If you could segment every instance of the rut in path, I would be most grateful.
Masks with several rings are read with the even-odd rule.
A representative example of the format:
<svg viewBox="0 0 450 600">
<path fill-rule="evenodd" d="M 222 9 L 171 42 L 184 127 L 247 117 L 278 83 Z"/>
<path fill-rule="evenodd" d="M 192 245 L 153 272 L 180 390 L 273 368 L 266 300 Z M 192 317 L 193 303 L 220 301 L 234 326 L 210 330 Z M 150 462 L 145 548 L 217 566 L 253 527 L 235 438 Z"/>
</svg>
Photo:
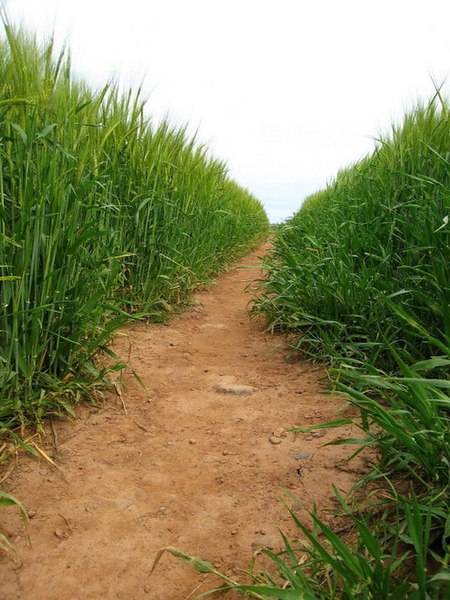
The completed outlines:
<svg viewBox="0 0 450 600">
<path fill-rule="evenodd" d="M 221 277 L 217 284 L 195 296 L 192 308 L 166 325 L 137 324 L 126 328 L 115 342 L 115 347 L 128 361 L 147 387 L 143 388 L 132 376 L 126 375 L 123 382 L 123 405 L 116 396 L 100 408 L 82 408 L 78 420 L 54 423 L 42 445 L 55 460 L 58 470 L 42 459 L 23 457 L 3 485 L 23 501 L 29 511 L 32 547 L 28 549 L 22 524 L 12 508 L 0 510 L 0 530 L 8 532 L 23 560 L 21 567 L 0 555 L 0 599 L 5 600 L 116 599 L 184 600 L 215 586 L 218 581 L 193 571 L 189 566 L 167 555 L 150 579 L 148 573 L 158 548 L 171 544 L 211 562 L 221 570 L 245 581 L 245 572 L 254 551 L 260 547 L 281 548 L 278 528 L 293 536 L 295 531 L 281 499 L 280 487 L 289 489 L 310 508 L 314 502 L 322 509 L 333 507 L 331 483 L 346 491 L 355 480 L 358 463 L 345 468 L 340 461 L 351 453 L 347 447 L 323 447 L 324 443 L 349 432 L 344 429 L 297 435 L 282 432 L 284 428 L 317 424 L 335 418 L 343 400 L 322 395 L 318 368 L 306 363 L 287 363 L 283 338 L 264 334 L 262 322 L 250 322 L 246 311 L 250 296 L 243 291 L 259 275 L 257 253 L 252 254 Z M 220 386 L 247 385 L 255 389 L 251 394 L 238 395 L 220 392 Z M 237 598 L 230 591 L 223 598 Z"/>
</svg>

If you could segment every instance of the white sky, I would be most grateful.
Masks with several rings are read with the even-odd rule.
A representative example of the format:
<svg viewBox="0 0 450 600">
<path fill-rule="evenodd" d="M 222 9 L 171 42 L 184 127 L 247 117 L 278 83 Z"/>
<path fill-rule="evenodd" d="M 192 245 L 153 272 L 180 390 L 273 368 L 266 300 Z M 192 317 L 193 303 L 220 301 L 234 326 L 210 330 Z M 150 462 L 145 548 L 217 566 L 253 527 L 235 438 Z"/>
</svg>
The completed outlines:
<svg viewBox="0 0 450 600">
<path fill-rule="evenodd" d="M 103 84 L 114 74 L 126 85 L 144 83 L 144 91 L 149 94 L 149 113 L 159 118 L 168 112 L 173 123 L 189 124 L 191 132 L 198 129 L 199 140 L 207 144 L 215 156 L 228 162 L 231 176 L 263 202 L 273 223 L 293 215 L 307 194 L 324 187 L 339 169 L 359 159 L 374 147 L 374 137 L 388 130 L 391 122 L 419 98 L 428 99 L 433 93 L 432 78 L 450 88 L 450 2 L 444 0 L 126 0 L 9 0 L 5 4 L 9 18 L 42 35 L 54 31 L 57 40 L 68 39 L 75 70 L 96 84 Z"/>
</svg>

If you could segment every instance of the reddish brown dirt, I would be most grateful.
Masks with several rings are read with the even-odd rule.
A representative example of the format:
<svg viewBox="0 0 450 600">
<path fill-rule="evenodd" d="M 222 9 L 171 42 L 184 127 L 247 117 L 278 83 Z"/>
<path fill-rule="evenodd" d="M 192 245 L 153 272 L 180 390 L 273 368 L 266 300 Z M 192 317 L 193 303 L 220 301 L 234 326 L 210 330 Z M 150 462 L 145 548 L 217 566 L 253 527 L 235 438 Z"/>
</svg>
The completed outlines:
<svg viewBox="0 0 450 600">
<path fill-rule="evenodd" d="M 0 554 L 0 598 L 46 600 L 76 599 L 185 600 L 218 584 L 214 576 L 197 574 L 190 566 L 166 554 L 150 578 L 149 571 L 158 549 L 171 544 L 211 562 L 222 571 L 242 580 L 254 550 L 262 546 L 281 548 L 278 528 L 293 536 L 296 532 L 281 500 L 281 487 L 290 490 L 310 508 L 314 502 L 322 509 L 333 507 L 331 483 L 348 491 L 361 464 L 347 468 L 341 460 L 351 452 L 345 447 L 323 447 L 326 442 L 349 433 L 343 429 L 305 434 L 281 433 L 284 428 L 313 425 L 341 416 L 342 400 L 322 394 L 321 371 L 306 362 L 285 362 L 286 350 L 282 337 L 265 334 L 261 322 L 250 321 L 246 312 L 249 297 L 243 291 L 259 273 L 255 252 L 224 275 L 215 286 L 196 295 L 192 307 L 166 325 L 135 324 L 124 330 L 115 345 L 146 385 L 144 389 L 129 373 L 121 381 L 122 401 L 117 396 L 98 408 L 83 408 L 77 420 L 55 423 L 41 445 L 56 461 L 58 470 L 45 460 L 23 456 L 2 486 L 21 499 L 30 512 L 31 549 L 27 547 L 23 525 L 12 507 L 0 510 L 0 531 L 6 532 L 22 558 L 21 566 Z M 213 387 L 224 382 L 255 387 L 253 394 L 239 396 L 217 392 Z M 223 598 L 237 598 L 230 591 Z"/>
</svg>

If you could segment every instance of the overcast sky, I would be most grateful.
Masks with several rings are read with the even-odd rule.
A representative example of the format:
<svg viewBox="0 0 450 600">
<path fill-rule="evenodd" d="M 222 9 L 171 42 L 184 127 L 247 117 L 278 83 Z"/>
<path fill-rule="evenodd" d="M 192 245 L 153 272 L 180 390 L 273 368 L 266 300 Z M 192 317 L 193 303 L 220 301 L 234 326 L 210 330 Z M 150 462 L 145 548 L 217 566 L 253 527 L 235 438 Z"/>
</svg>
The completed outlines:
<svg viewBox="0 0 450 600">
<path fill-rule="evenodd" d="M 124 85 L 144 83 L 150 114 L 158 118 L 169 112 L 173 123 L 189 123 L 191 131 L 198 130 L 199 140 L 206 143 L 216 157 L 226 160 L 232 177 L 262 201 L 273 223 L 293 215 L 308 194 L 325 186 L 339 169 L 359 159 L 374 147 L 374 137 L 388 130 L 390 123 L 419 98 L 428 99 L 433 92 L 432 77 L 440 84 L 447 78 L 446 91 L 450 86 L 450 1 L 441 0 L 126 0 L 9 0 L 3 3 L 12 22 L 22 22 L 41 37 L 54 31 L 57 41 L 67 40 L 71 49 L 74 69 L 97 85 L 103 84 L 115 74 Z"/>
</svg>

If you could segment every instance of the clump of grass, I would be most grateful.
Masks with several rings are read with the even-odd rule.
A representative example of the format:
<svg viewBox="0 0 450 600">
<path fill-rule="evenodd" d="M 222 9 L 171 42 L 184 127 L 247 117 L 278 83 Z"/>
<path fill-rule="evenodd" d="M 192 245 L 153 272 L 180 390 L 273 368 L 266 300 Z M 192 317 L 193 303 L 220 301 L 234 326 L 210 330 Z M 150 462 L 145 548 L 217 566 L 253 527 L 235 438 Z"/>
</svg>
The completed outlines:
<svg viewBox="0 0 450 600">
<path fill-rule="evenodd" d="M 309 530 L 292 510 L 291 515 L 299 530 L 299 536 L 307 541 L 290 541 L 283 535 L 284 548 L 279 554 L 264 549 L 261 553 L 269 558 L 274 570 L 257 573 L 255 558 L 252 565 L 253 584 L 233 583 L 230 587 L 247 596 L 262 598 L 276 598 L 282 600 L 358 600 L 363 597 L 372 600 L 397 600 L 446 598 L 450 573 L 445 566 L 432 571 L 427 568 L 429 564 L 427 554 L 424 550 L 428 547 L 431 535 L 432 507 L 421 503 L 413 494 L 409 497 L 394 493 L 391 499 L 393 505 L 401 506 L 400 515 L 407 511 L 406 522 L 396 522 L 396 510 L 386 510 L 380 519 L 380 512 L 376 512 L 376 528 L 370 514 L 354 512 L 335 489 L 343 510 L 347 513 L 349 533 L 346 538 L 337 535 L 325 521 L 312 512 L 313 528 Z"/>
<path fill-rule="evenodd" d="M 173 306 L 183 301 L 193 288 L 215 275 L 226 263 L 238 257 L 268 231 L 268 220 L 260 203 L 228 177 L 226 165 L 215 159 L 182 128 L 171 127 L 167 121 L 154 126 L 146 113 L 146 105 L 139 91 L 120 94 L 117 86 L 111 83 L 96 91 L 72 73 L 69 54 L 55 51 L 52 41 L 42 45 L 23 30 L 14 30 L 6 21 L 0 49 L 0 428 L 27 421 L 39 422 L 44 414 L 70 411 L 73 402 L 93 394 L 91 384 L 104 376 L 95 359 L 97 352 L 105 349 L 112 333 L 133 315 L 159 319 Z"/>
<path fill-rule="evenodd" d="M 26 529 L 28 526 L 28 515 L 24 506 L 16 497 L 9 493 L 0 490 L 0 507 L 8 507 L 12 506 L 17 508 L 25 525 Z M 17 562 L 21 561 L 13 545 L 5 534 L 0 531 L 0 550 L 4 552 Z M 29 537 L 28 542 L 30 543 Z"/>
</svg>

